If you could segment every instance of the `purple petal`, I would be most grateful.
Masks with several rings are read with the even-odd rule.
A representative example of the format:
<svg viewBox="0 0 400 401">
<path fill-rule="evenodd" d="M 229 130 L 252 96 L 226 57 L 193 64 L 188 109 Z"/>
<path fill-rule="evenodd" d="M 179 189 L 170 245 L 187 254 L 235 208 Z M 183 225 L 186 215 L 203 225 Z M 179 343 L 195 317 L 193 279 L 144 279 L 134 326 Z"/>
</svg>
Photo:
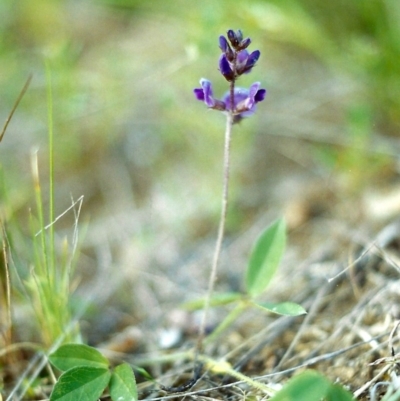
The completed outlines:
<svg viewBox="0 0 400 401">
<path fill-rule="evenodd" d="M 228 30 L 227 32 L 227 36 L 233 47 L 236 48 L 243 39 L 243 35 L 240 29 L 239 31 L 235 32 L 232 30 Z"/>
<path fill-rule="evenodd" d="M 261 83 L 257 82 L 252 84 L 248 92 L 247 91 L 248 96 L 242 101 L 237 105 L 237 109 L 242 113 L 239 114 L 243 117 L 247 117 L 255 112 L 255 104 L 260 101 L 264 100 L 266 93 L 266 89 L 259 89 Z"/>
<path fill-rule="evenodd" d="M 250 54 L 248 58 L 245 66 L 244 71 L 246 73 L 250 72 L 258 60 L 260 56 L 260 51 L 256 50 Z"/>
<path fill-rule="evenodd" d="M 233 47 L 235 47 L 238 43 L 236 36 L 236 33 L 232 30 L 231 29 L 227 31 L 227 36 Z"/>
<path fill-rule="evenodd" d="M 249 98 L 255 99 L 254 98 L 258 91 L 260 86 L 260 82 L 255 82 L 250 86 L 249 93 Z"/>
<path fill-rule="evenodd" d="M 251 39 L 249 38 L 245 38 L 247 39 L 242 40 L 238 47 L 240 48 L 238 49 L 245 49 L 250 45 L 251 41 Z"/>
<path fill-rule="evenodd" d="M 194 93 L 197 99 L 201 101 L 204 101 L 204 92 L 202 88 L 197 88 L 193 90 Z"/>
<path fill-rule="evenodd" d="M 244 66 L 247 65 L 248 60 L 249 56 L 249 52 L 248 54 L 247 50 L 243 50 L 239 52 L 238 52 L 237 56 L 237 60 L 238 68 L 239 69 Z"/>
<path fill-rule="evenodd" d="M 219 38 L 219 46 L 223 53 L 224 51 L 224 54 L 227 50 L 229 46 L 229 45 L 225 37 L 221 35 Z"/>
<path fill-rule="evenodd" d="M 245 111 L 249 111 L 253 109 L 255 105 L 255 103 L 254 98 L 252 98 L 248 97 L 240 106 L 241 106 L 241 110 L 242 109 Z"/>
<path fill-rule="evenodd" d="M 249 96 L 249 92 L 247 89 L 238 87 L 236 87 L 234 93 L 235 107 L 237 107 L 237 105 Z"/>
<path fill-rule="evenodd" d="M 234 109 L 236 109 L 238 104 L 242 102 L 246 99 L 248 98 L 249 91 L 247 89 L 243 88 L 236 87 L 234 91 Z M 226 109 L 230 111 L 231 107 L 230 93 L 229 91 L 224 94 L 222 100 L 226 105 Z"/>
<path fill-rule="evenodd" d="M 225 54 L 222 54 L 219 61 L 219 68 L 222 75 L 229 81 L 231 81 L 234 77 L 234 75 L 229 63 Z"/>
<path fill-rule="evenodd" d="M 206 79 L 202 78 L 200 81 L 200 83 L 203 89 L 204 96 L 204 100 L 205 104 L 209 107 L 213 107 L 215 103 L 213 96 L 212 85 L 210 81 Z"/>
<path fill-rule="evenodd" d="M 257 62 L 260 56 L 260 54 L 261 54 L 259 50 L 255 50 L 257 51 L 253 51 L 250 55 L 248 59 L 248 63 L 251 63 L 253 65 Z"/>
<path fill-rule="evenodd" d="M 267 92 L 265 89 L 262 89 L 258 90 L 254 98 L 256 103 L 257 103 L 264 100 L 266 95 L 266 91 Z"/>
<path fill-rule="evenodd" d="M 251 110 L 254 106 L 256 102 L 255 101 L 255 97 L 259 88 L 260 84 L 261 83 L 257 82 L 253 84 L 252 84 L 250 88 L 248 93 L 248 97 L 246 98 L 241 106 L 246 109 L 249 110 Z"/>
</svg>

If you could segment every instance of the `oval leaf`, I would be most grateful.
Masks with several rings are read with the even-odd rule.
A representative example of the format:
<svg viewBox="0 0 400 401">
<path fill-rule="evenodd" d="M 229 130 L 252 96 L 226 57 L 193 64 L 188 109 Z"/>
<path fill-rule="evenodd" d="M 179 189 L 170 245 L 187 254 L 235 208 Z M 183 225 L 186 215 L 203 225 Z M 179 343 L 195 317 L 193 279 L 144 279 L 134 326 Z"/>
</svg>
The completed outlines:
<svg viewBox="0 0 400 401">
<path fill-rule="evenodd" d="M 111 374 L 108 369 L 85 366 L 80 366 L 71 369 L 61 375 L 50 396 L 50 401 L 94 401 L 98 400 L 109 383 Z"/>
<path fill-rule="evenodd" d="M 135 378 L 133 372 L 131 368 L 128 364 L 124 363 L 117 366 L 112 373 L 111 378 L 109 385 L 110 394 L 113 401 L 137 401 L 138 399 L 137 388 Z"/>
<path fill-rule="evenodd" d="M 350 393 L 343 388 L 337 385 L 333 385 L 330 381 L 320 374 L 312 370 L 308 370 L 296 376 L 287 382 L 287 384 L 276 394 L 269 401 L 319 401 L 323 399 L 329 401 L 353 401 L 354 399 Z"/>
<path fill-rule="evenodd" d="M 287 316 L 297 316 L 302 315 L 307 313 L 305 309 L 300 305 L 296 303 L 290 302 L 275 303 L 271 302 L 262 302 L 253 304 L 263 309 L 276 314 Z"/>
<path fill-rule="evenodd" d="M 326 400 L 329 401 L 353 401 L 355 400 L 351 393 L 345 389 L 345 388 L 338 384 L 332 384 L 329 388 L 327 393 L 326 396 Z"/>
<path fill-rule="evenodd" d="M 284 220 L 283 218 L 276 221 L 268 227 L 260 236 L 256 242 L 251 253 L 249 262 L 246 273 L 246 284 L 247 292 L 251 297 L 255 297 L 261 294 L 266 289 L 274 275 L 281 260 L 286 244 L 286 229 Z"/>
<path fill-rule="evenodd" d="M 81 344 L 67 344 L 60 347 L 52 354 L 49 357 L 50 362 L 57 368 L 62 371 L 66 371 L 77 366 L 89 366 L 101 368 L 108 368 L 108 361 L 99 351 L 92 347 Z"/>
</svg>

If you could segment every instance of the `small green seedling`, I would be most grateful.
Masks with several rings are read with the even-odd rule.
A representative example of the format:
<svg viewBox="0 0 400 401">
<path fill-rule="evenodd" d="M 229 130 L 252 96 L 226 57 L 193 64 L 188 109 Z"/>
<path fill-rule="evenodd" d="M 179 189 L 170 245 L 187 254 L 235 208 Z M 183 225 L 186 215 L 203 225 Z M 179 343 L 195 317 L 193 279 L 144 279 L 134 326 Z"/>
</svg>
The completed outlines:
<svg viewBox="0 0 400 401">
<path fill-rule="evenodd" d="M 63 372 L 59 379 L 55 385 L 50 396 L 50 401 L 96 401 L 108 387 L 110 396 L 113 401 L 138 401 L 137 388 L 135 378 L 131 367 L 126 363 L 122 363 L 111 370 L 109 366 L 109 361 L 96 349 L 86 345 L 80 344 L 66 344 L 57 349 L 54 353 L 49 356 L 50 363 Z"/>
<path fill-rule="evenodd" d="M 257 307 L 267 312 L 288 316 L 298 316 L 306 313 L 306 310 L 301 306 L 292 302 L 283 302 L 279 303 L 269 302 L 261 302 L 256 299 L 265 292 L 277 270 L 284 252 L 286 241 L 286 228 L 284 219 L 282 218 L 275 221 L 263 231 L 257 240 L 251 252 L 247 268 L 245 274 L 245 293 L 226 293 L 214 295 L 210 301 L 210 306 L 218 306 L 236 303 L 236 307 L 231 312 L 220 324 L 208 338 L 207 341 L 213 340 L 236 320 L 238 316 L 250 307 Z M 194 310 L 202 308 L 204 300 L 196 300 L 184 304 L 184 308 L 190 310 Z"/>
<path fill-rule="evenodd" d="M 354 401 L 353 395 L 341 386 L 337 384 L 333 384 L 326 378 L 317 372 L 312 370 L 308 370 L 294 377 L 277 393 L 269 400 L 272 401 L 341 401 Z"/>
</svg>

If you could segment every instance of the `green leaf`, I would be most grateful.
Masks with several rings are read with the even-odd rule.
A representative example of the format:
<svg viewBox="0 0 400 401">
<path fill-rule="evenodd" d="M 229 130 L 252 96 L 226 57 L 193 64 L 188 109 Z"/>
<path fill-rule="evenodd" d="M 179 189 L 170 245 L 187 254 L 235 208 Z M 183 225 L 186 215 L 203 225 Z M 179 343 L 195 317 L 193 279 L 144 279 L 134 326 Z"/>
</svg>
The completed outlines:
<svg viewBox="0 0 400 401">
<path fill-rule="evenodd" d="M 308 370 L 296 376 L 287 382 L 287 384 L 276 394 L 269 401 L 321 401 L 322 399 L 328 401 L 353 401 L 354 399 L 350 393 L 340 386 L 332 384 L 327 378 L 312 370 Z"/>
<path fill-rule="evenodd" d="M 49 357 L 50 362 L 57 368 L 62 371 L 66 371 L 77 366 L 89 366 L 107 369 L 109 364 L 107 359 L 98 351 L 94 348 L 83 344 L 67 344 L 60 347 L 52 354 Z"/>
<path fill-rule="evenodd" d="M 271 224 L 260 236 L 256 242 L 251 253 L 246 273 L 246 283 L 247 293 L 253 298 L 264 292 L 275 274 L 282 257 L 286 243 L 286 231 L 284 218 L 282 218 Z"/>
<path fill-rule="evenodd" d="M 271 302 L 263 302 L 259 303 L 257 302 L 253 302 L 254 305 L 270 312 L 281 315 L 288 316 L 296 316 L 301 315 L 307 313 L 305 309 L 300 305 L 296 303 L 290 302 L 275 303 Z"/>
<path fill-rule="evenodd" d="M 108 369 L 88 366 L 79 366 L 71 369 L 61 375 L 50 396 L 50 401 L 95 401 L 99 399 L 110 380 L 111 374 Z"/>
<path fill-rule="evenodd" d="M 131 368 L 128 364 L 124 363 L 115 368 L 112 374 L 109 386 L 110 394 L 113 401 L 137 401 L 138 399 L 137 388 L 135 378 L 133 372 Z"/>
<path fill-rule="evenodd" d="M 226 292 L 228 293 L 217 294 L 213 295 L 210 300 L 210 306 L 214 307 L 217 306 L 226 305 L 234 302 L 239 300 L 239 299 L 243 298 L 243 294 L 235 292 Z M 185 310 L 192 311 L 202 309 L 204 306 L 205 299 L 198 299 L 186 302 L 182 306 Z"/>
<path fill-rule="evenodd" d="M 326 400 L 329 401 L 354 401 L 354 399 L 351 393 L 344 388 L 338 384 L 332 384 L 329 388 L 327 393 L 326 396 Z"/>
</svg>

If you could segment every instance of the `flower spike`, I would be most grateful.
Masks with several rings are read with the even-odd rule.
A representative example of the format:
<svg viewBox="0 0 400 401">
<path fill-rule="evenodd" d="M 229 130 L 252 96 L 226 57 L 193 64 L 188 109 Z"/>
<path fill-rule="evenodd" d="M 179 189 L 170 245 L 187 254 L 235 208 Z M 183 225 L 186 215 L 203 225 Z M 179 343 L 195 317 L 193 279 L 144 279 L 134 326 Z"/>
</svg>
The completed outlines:
<svg viewBox="0 0 400 401">
<path fill-rule="evenodd" d="M 243 118 L 252 115 L 255 111 L 257 103 L 263 101 L 266 95 L 266 89 L 260 89 L 260 83 L 258 82 L 252 84 L 249 89 L 235 87 L 235 82 L 241 75 L 250 73 L 260 57 L 260 51 L 256 50 L 250 53 L 246 50 L 251 43 L 251 38 L 243 39 L 243 35 L 241 31 L 228 30 L 226 37 L 221 35 L 219 38 L 219 46 L 222 52 L 219 61 L 219 70 L 226 80 L 230 83 L 231 89 L 221 99 L 217 99 L 213 96 L 212 83 L 203 77 L 200 81 L 201 88 L 194 89 L 195 97 L 199 100 L 204 102 L 208 108 L 233 114 L 233 122 L 238 122 Z M 233 93 L 233 110 L 231 110 L 231 93 Z"/>
</svg>

